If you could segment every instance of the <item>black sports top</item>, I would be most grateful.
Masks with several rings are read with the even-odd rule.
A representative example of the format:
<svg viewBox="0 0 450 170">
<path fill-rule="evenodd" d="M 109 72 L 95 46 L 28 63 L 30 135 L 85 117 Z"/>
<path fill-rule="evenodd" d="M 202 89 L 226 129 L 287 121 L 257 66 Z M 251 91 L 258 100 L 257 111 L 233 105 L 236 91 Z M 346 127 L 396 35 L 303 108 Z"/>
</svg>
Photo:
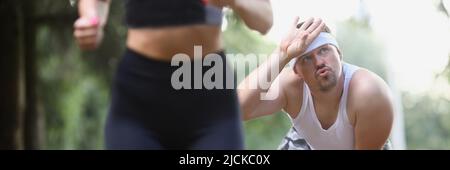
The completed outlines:
<svg viewBox="0 0 450 170">
<path fill-rule="evenodd" d="M 208 0 L 125 0 L 126 16 L 126 22 L 129 27 L 137 28 L 142 27 L 152 27 L 175 26 L 179 25 L 202 24 L 207 24 L 220 25 L 222 20 L 222 11 L 218 8 L 208 4 Z"/>
</svg>

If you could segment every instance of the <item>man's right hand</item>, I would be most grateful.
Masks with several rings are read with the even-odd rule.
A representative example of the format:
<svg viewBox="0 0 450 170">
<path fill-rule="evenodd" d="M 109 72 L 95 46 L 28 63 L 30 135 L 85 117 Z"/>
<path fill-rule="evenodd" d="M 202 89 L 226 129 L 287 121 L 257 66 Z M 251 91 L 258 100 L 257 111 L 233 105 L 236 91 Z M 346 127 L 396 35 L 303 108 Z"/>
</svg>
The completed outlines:
<svg viewBox="0 0 450 170">
<path fill-rule="evenodd" d="M 82 50 L 93 50 L 97 48 L 101 42 L 103 37 L 103 27 L 100 23 L 100 19 L 97 17 L 90 17 L 92 18 L 84 17 L 79 17 L 74 24 L 74 36 L 79 46 Z"/>
<path fill-rule="evenodd" d="M 293 58 L 298 57 L 305 51 L 312 42 L 320 33 L 324 29 L 325 23 L 319 18 L 311 18 L 307 19 L 301 27 L 297 29 L 298 22 L 300 18 L 296 17 L 293 24 L 291 26 L 290 30 L 283 40 L 281 41 L 280 45 L 280 49 L 288 56 L 289 60 Z"/>
</svg>

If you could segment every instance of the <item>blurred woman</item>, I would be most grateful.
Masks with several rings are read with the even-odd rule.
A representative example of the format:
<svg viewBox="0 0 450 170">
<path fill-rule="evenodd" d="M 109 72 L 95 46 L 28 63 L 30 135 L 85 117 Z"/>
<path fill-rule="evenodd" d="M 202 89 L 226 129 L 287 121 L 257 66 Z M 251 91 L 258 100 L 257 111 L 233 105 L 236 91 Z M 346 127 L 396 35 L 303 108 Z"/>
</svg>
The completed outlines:
<svg viewBox="0 0 450 170">
<path fill-rule="evenodd" d="M 170 62 L 176 54 L 187 54 L 192 61 L 201 60 L 208 54 L 218 54 L 224 62 L 222 66 L 224 73 L 227 66 L 221 38 L 222 7 L 228 7 L 241 17 L 247 26 L 263 34 L 267 33 L 272 25 L 272 12 L 269 0 L 125 0 L 126 22 L 128 27 L 127 48 L 117 69 L 112 88 L 112 99 L 105 129 L 105 143 L 107 149 L 244 149 L 239 107 L 235 88 L 231 89 L 208 89 L 203 86 L 199 89 L 174 89 L 171 83 L 171 75 L 180 67 L 173 67 Z M 97 48 L 101 41 L 107 18 L 110 0 L 79 0 L 78 7 L 80 16 L 74 24 L 75 29 L 74 35 L 81 49 L 90 50 Z M 202 46 L 200 59 L 194 58 L 194 46 Z M 202 66 L 202 74 L 212 66 Z"/>
</svg>

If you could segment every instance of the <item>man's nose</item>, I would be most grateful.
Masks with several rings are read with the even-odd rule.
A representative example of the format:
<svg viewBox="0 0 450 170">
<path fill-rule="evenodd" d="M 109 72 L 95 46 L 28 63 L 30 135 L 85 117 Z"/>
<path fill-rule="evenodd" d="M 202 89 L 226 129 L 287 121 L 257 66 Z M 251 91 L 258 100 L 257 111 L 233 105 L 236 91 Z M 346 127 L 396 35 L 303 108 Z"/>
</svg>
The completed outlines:
<svg viewBox="0 0 450 170">
<path fill-rule="evenodd" d="M 325 63 L 324 57 L 321 55 L 315 54 L 314 57 L 316 67 L 318 67 L 324 65 Z"/>
</svg>

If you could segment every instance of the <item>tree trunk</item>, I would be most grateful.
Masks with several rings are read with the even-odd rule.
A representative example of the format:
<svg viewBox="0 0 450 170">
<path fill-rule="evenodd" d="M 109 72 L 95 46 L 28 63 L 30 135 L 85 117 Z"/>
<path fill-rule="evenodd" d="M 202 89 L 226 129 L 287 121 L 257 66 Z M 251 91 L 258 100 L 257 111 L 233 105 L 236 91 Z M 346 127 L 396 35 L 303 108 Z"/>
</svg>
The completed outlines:
<svg viewBox="0 0 450 170">
<path fill-rule="evenodd" d="M 0 47 L 2 48 L 0 56 L 1 56 L 0 63 L 0 93 L 2 98 L 0 104 L 0 149 L 22 149 L 21 132 L 21 117 L 24 103 L 23 88 L 23 71 L 23 62 L 22 45 L 23 39 L 22 35 L 23 22 L 23 18 L 20 1 L 10 0 L 0 1 L 0 20 L 3 24 L 0 28 Z"/>
<path fill-rule="evenodd" d="M 24 116 L 24 137 L 24 149 L 33 149 L 31 150 L 40 149 L 43 145 L 43 128 L 44 126 L 42 112 L 39 111 L 38 106 L 38 96 L 36 88 L 37 82 L 36 56 L 36 24 L 34 21 L 34 6 L 35 0 L 26 0 L 24 7 L 25 20 L 24 25 L 25 45 L 24 49 L 25 65 L 25 90 L 26 104 Z"/>
</svg>

